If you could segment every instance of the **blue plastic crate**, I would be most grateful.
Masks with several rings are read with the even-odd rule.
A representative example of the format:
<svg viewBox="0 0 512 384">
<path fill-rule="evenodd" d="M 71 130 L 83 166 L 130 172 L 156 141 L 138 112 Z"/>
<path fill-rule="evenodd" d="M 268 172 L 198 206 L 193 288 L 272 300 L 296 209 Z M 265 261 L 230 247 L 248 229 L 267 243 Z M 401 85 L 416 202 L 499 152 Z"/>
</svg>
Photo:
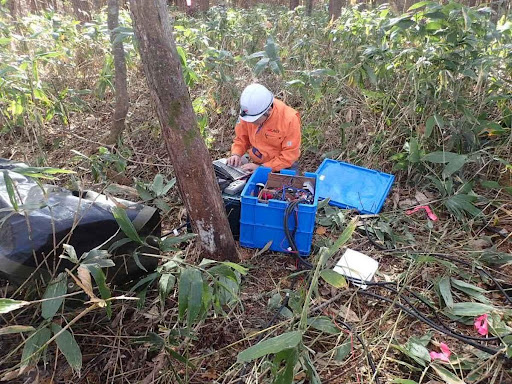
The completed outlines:
<svg viewBox="0 0 512 384">
<path fill-rule="evenodd" d="M 240 245 L 251 248 L 262 248 L 272 239 L 271 251 L 286 252 L 289 246 L 283 227 L 284 213 L 288 203 L 280 200 L 271 200 L 267 203 L 258 202 L 256 183 L 266 183 L 272 169 L 260 166 L 253 174 L 242 191 L 241 198 Z M 298 226 L 295 238 L 299 253 L 304 256 L 310 253 L 318 201 L 318 197 L 315 193 L 314 204 L 298 204 Z M 297 225 L 293 214 L 289 218 L 289 227 L 292 231 Z M 304 173 L 306 177 L 314 178 L 317 183 L 317 175 L 313 173 Z M 295 175 L 295 171 L 283 170 L 280 174 Z"/>
<path fill-rule="evenodd" d="M 342 162 L 329 159 L 325 159 L 316 171 L 317 175 L 317 194 L 320 199 L 330 198 L 330 205 L 346 208 L 356 209 L 365 214 L 376 214 L 380 212 L 393 183 L 394 179 L 393 175 L 384 173 Z"/>
</svg>

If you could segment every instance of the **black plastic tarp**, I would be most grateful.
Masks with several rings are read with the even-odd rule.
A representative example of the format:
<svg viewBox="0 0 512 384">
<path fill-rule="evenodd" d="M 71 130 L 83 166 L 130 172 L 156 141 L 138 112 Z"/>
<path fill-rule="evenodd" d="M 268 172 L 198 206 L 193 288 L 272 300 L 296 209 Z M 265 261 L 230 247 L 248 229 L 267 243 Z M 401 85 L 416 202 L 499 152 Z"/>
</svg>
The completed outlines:
<svg viewBox="0 0 512 384">
<path fill-rule="evenodd" d="M 89 191 L 72 191 L 52 185 L 38 183 L 33 179 L 15 171 L 20 168 L 27 168 L 25 164 L 0 159 L 0 275 L 15 283 L 21 283 L 27 279 L 41 276 L 46 277 L 50 272 L 61 271 L 72 266 L 69 261 L 59 258 L 62 253 L 62 244 L 68 244 L 74 247 L 78 256 L 102 245 L 101 249 L 107 249 L 110 244 L 124 236 L 113 216 L 111 209 L 117 203 L 127 207 L 126 211 L 129 218 L 142 236 L 151 235 L 160 236 L 160 219 L 157 209 L 119 199 L 113 200 L 104 195 Z M 115 275 L 114 281 L 119 282 L 130 280 L 143 272 L 133 260 L 134 244 L 129 244 L 120 248 L 112 258 L 117 265 L 108 271 L 111 278 Z M 18 211 L 15 210 L 7 189 L 4 174 L 8 174 L 13 181 Z M 156 268 L 157 258 L 139 256 L 140 261 L 148 270 Z M 151 252 L 147 248 L 140 253 Z"/>
</svg>

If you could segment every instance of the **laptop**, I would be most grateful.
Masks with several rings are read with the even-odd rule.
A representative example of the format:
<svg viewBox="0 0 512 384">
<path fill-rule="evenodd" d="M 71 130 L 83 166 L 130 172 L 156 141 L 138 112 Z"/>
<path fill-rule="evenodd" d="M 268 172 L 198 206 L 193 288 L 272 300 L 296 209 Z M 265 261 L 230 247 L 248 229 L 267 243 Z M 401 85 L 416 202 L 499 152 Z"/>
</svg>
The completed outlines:
<svg viewBox="0 0 512 384">
<path fill-rule="evenodd" d="M 227 158 L 224 158 L 213 161 L 213 166 L 217 177 L 228 180 L 233 181 L 242 179 L 248 177 L 251 173 L 241 169 L 242 168 L 227 165 Z"/>
</svg>

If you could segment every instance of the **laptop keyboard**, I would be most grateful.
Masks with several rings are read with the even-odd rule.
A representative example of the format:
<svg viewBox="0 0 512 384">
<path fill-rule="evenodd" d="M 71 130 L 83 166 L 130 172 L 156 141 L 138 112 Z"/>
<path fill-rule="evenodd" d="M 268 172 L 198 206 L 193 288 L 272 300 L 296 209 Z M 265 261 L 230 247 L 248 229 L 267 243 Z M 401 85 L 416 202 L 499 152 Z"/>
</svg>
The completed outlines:
<svg viewBox="0 0 512 384">
<path fill-rule="evenodd" d="M 248 175 L 249 173 L 239 169 L 229 166 L 223 162 L 219 160 L 214 160 L 213 163 L 216 173 L 218 173 L 222 176 L 227 179 L 236 180 Z"/>
</svg>

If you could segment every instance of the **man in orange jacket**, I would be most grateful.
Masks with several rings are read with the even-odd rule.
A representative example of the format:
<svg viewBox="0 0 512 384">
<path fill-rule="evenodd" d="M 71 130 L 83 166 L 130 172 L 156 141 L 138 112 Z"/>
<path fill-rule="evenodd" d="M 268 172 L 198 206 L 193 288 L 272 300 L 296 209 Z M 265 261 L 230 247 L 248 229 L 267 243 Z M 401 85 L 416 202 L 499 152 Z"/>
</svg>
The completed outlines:
<svg viewBox="0 0 512 384">
<path fill-rule="evenodd" d="M 243 90 L 240 100 L 240 110 L 239 121 L 235 128 L 235 138 L 231 150 L 232 156 L 228 158 L 227 164 L 252 172 L 260 165 L 271 168 L 274 172 L 289 168 L 296 168 L 298 159 L 300 155 L 301 133 L 299 113 L 279 100 L 275 99 L 273 95 L 267 88 L 260 84 L 251 84 Z M 247 151 L 252 162 L 242 165 L 242 157 Z"/>
</svg>

